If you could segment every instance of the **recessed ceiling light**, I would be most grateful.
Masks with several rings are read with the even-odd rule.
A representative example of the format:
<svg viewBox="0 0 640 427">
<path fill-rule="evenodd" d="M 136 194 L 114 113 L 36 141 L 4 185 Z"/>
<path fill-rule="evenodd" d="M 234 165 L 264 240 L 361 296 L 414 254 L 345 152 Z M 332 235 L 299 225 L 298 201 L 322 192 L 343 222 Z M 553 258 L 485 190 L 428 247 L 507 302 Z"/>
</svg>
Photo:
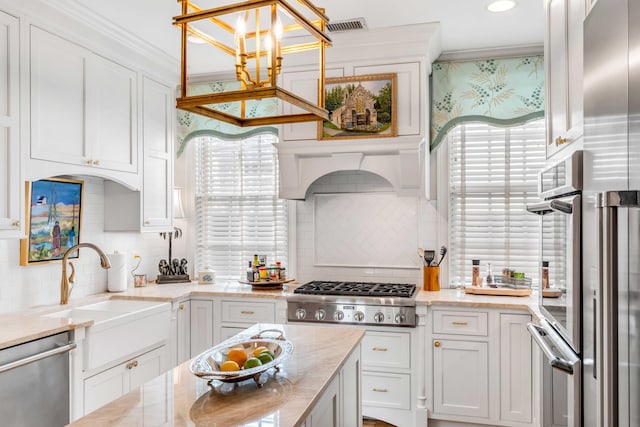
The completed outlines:
<svg viewBox="0 0 640 427">
<path fill-rule="evenodd" d="M 496 0 L 491 2 L 487 5 L 487 9 L 491 12 L 504 12 L 513 9 L 516 5 L 516 0 Z"/>
</svg>

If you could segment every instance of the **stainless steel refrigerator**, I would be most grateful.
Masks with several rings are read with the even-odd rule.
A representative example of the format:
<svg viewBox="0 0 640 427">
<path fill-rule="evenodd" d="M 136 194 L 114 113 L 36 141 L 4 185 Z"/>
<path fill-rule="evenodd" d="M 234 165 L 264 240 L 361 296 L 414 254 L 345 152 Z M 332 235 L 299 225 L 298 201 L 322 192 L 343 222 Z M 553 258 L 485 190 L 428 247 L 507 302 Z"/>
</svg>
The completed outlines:
<svg viewBox="0 0 640 427">
<path fill-rule="evenodd" d="M 584 26 L 584 172 L 582 235 L 582 418 L 584 426 L 640 426 L 640 237 L 640 116 L 640 0 L 598 0 L 586 18 Z"/>
</svg>

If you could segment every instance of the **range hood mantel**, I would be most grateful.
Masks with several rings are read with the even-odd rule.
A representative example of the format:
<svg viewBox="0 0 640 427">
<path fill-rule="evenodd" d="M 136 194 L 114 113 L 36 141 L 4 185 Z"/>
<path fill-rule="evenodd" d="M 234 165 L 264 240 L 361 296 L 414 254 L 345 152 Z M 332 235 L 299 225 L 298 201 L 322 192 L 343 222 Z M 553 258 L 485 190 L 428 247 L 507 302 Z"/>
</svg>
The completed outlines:
<svg viewBox="0 0 640 427">
<path fill-rule="evenodd" d="M 391 140 L 323 141 L 304 141 L 280 143 L 274 144 L 278 151 L 280 178 L 279 197 L 284 199 L 303 200 L 310 185 L 319 178 L 333 172 L 351 170 L 361 170 L 377 174 L 388 180 L 399 195 L 417 195 L 421 187 L 421 170 L 420 147 L 424 142 L 423 137 L 399 137 Z"/>
</svg>

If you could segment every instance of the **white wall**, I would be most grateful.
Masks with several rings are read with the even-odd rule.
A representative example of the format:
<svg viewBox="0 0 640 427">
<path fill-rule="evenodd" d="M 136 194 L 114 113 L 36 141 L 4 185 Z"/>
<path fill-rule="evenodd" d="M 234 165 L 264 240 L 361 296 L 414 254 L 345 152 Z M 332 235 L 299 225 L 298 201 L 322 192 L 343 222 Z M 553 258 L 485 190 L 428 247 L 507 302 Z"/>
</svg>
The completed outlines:
<svg viewBox="0 0 640 427">
<path fill-rule="evenodd" d="M 394 283 L 422 283 L 422 269 L 353 267 L 338 267 L 318 266 L 314 265 L 314 225 L 313 221 L 314 201 L 315 194 L 322 193 L 389 192 L 393 190 L 389 182 L 377 175 L 371 173 L 358 171 L 342 171 L 323 176 L 310 186 L 305 200 L 296 202 L 296 229 L 297 281 L 306 282 L 312 280 L 347 280 L 376 281 Z M 435 202 L 430 202 L 420 198 L 418 212 L 419 220 L 415 231 L 420 246 L 433 249 L 437 248 L 437 220 Z M 368 221 L 365 216 L 361 221 Z"/>
<path fill-rule="evenodd" d="M 85 176 L 77 178 L 85 181 L 82 221 L 80 241 L 94 243 L 108 254 L 115 251 L 128 253 L 130 269 L 135 265 L 133 255 L 141 255 L 142 263 L 136 273 L 147 274 L 150 279 L 157 275 L 157 265 L 159 260 L 168 256 L 168 243 L 157 233 L 103 232 L 104 214 L 104 193 L 103 179 Z M 61 263 L 57 262 L 43 265 L 27 266 L 20 266 L 20 244 L 18 240 L 0 240 L 0 313 L 11 312 L 42 305 L 58 304 L 60 296 Z M 73 262 L 76 267 L 76 284 L 71 296 L 72 301 L 80 297 L 107 291 L 107 273 L 100 266 L 98 256 L 93 250 L 84 248 L 80 252 L 80 259 Z M 184 256 L 181 249 L 183 242 L 174 245 L 173 256 L 180 258 Z"/>
</svg>

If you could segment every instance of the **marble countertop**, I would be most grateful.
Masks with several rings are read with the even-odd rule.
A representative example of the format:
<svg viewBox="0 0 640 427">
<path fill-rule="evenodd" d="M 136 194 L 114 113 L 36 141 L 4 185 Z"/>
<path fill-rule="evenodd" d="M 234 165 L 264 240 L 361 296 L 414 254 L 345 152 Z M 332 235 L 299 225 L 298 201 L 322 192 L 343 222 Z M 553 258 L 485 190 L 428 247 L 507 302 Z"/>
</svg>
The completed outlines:
<svg viewBox="0 0 640 427">
<path fill-rule="evenodd" d="M 125 292 L 99 294 L 72 300 L 68 306 L 54 305 L 37 307 L 17 313 L 0 314 L 3 327 L 0 331 L 0 349 L 8 347 L 61 332 L 91 325 L 91 321 L 77 323 L 64 319 L 42 317 L 42 315 L 70 308 L 102 301 L 112 298 L 117 299 L 136 299 L 169 302 L 175 302 L 195 296 L 223 296 L 247 298 L 286 299 L 299 284 L 295 283 L 285 284 L 282 290 L 254 290 L 251 286 L 233 281 L 229 281 L 210 285 L 200 285 L 195 282 L 158 285 L 154 284 L 139 288 L 128 288 Z M 536 317 L 541 317 L 537 307 L 537 294 L 535 293 L 528 297 L 515 297 L 476 295 L 465 294 L 463 290 L 451 289 L 443 289 L 437 292 L 419 291 L 416 297 L 416 304 L 429 306 L 442 305 L 454 305 L 464 307 L 498 308 L 527 310 Z"/>
<path fill-rule="evenodd" d="M 218 387 L 212 390 L 206 381 L 191 374 L 188 361 L 120 398 L 70 424 L 72 426 L 118 426 L 167 425 L 176 427 L 199 426 L 227 426 L 268 425 L 276 427 L 301 426 L 331 381 L 363 338 L 365 330 L 356 328 L 341 328 L 338 335 L 335 328 L 318 326 L 257 324 L 246 331 L 248 337 L 262 330 L 275 328 L 284 331 L 285 337 L 294 344 L 294 353 L 283 364 L 279 373 L 272 372 L 268 381 L 261 389 L 251 380 L 242 382 L 229 391 Z"/>
</svg>

